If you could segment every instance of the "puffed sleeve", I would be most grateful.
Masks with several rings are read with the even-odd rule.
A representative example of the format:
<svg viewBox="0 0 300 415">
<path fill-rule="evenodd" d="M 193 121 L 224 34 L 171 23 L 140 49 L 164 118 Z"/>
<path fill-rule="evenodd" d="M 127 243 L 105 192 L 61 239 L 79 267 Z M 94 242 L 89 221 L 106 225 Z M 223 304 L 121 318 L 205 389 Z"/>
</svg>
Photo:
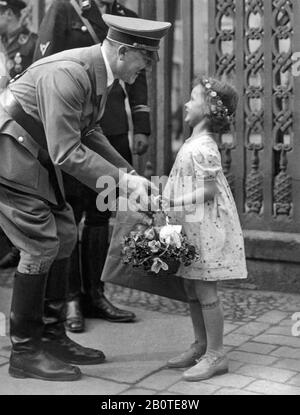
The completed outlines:
<svg viewBox="0 0 300 415">
<path fill-rule="evenodd" d="M 214 180 L 219 172 L 222 170 L 221 157 L 218 148 L 216 144 L 208 144 L 204 143 L 204 144 L 194 148 L 190 153 L 194 174 L 197 178 L 207 180 Z"/>
</svg>

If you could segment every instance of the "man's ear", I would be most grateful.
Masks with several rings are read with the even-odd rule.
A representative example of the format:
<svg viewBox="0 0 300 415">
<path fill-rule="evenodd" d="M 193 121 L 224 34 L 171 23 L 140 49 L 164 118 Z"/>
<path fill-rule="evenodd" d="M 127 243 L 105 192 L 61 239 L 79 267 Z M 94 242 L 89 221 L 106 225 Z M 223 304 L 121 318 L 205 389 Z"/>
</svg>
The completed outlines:
<svg viewBox="0 0 300 415">
<path fill-rule="evenodd" d="M 128 49 L 127 48 L 125 45 L 121 45 L 118 49 L 118 56 L 121 61 L 123 61 L 125 59 L 125 55 Z"/>
<path fill-rule="evenodd" d="M 10 18 L 14 17 L 15 15 L 12 9 L 8 8 L 6 11 L 6 15 Z"/>
</svg>

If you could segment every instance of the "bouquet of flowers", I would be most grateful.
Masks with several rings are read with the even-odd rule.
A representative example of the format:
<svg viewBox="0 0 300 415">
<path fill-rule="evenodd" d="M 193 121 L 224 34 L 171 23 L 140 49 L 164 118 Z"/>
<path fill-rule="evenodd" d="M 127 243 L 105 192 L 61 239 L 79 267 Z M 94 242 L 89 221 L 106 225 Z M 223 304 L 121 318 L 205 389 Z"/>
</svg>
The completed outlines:
<svg viewBox="0 0 300 415">
<path fill-rule="evenodd" d="M 135 225 L 134 229 L 128 235 L 123 238 L 121 255 L 124 264 L 132 264 L 133 267 L 143 267 L 145 270 L 154 272 L 156 274 L 163 271 L 175 274 L 180 264 L 187 266 L 200 258 L 194 246 L 187 239 L 186 235 L 183 234 L 181 225 L 173 225 L 169 224 L 169 218 L 165 214 L 165 225 L 161 226 L 155 226 L 153 218 L 151 225 L 139 224 Z M 174 272 L 174 264 L 176 268 Z"/>
</svg>

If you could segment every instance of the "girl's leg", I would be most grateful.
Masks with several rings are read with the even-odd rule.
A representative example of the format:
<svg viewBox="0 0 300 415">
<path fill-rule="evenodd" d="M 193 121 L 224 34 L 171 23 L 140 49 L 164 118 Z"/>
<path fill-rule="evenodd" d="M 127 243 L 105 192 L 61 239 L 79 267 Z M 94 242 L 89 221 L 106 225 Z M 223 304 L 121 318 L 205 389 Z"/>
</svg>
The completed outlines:
<svg viewBox="0 0 300 415">
<path fill-rule="evenodd" d="M 207 341 L 206 338 L 206 331 L 202 312 L 202 308 L 197 296 L 195 286 L 195 281 L 185 279 L 184 284 L 186 293 L 189 300 L 189 305 L 190 311 L 193 327 L 195 338 L 196 343 L 206 350 Z"/>
<path fill-rule="evenodd" d="M 207 350 L 223 351 L 223 341 L 224 319 L 223 311 L 221 303 L 217 293 L 217 282 L 208 282 L 196 280 L 195 283 L 195 291 L 198 299 L 201 305 L 203 318 L 206 330 L 207 342 Z"/>
<path fill-rule="evenodd" d="M 185 280 L 185 288 L 189 301 L 189 305 L 192 322 L 193 326 L 195 341 L 188 350 L 175 357 L 171 359 L 167 362 L 167 366 L 173 368 L 182 368 L 190 366 L 196 364 L 196 360 L 200 358 L 205 353 L 206 349 L 206 332 L 202 313 L 202 309 L 196 295 L 194 281 L 192 280 Z"/>
<path fill-rule="evenodd" d="M 193 367 L 184 373 L 185 380 L 192 381 L 207 379 L 215 375 L 228 372 L 228 361 L 223 349 L 223 336 L 224 322 L 223 311 L 217 293 L 217 282 L 209 282 L 195 281 L 195 290 L 198 298 L 201 305 L 203 318 L 206 330 L 207 348 L 206 352 L 197 365 Z"/>
</svg>

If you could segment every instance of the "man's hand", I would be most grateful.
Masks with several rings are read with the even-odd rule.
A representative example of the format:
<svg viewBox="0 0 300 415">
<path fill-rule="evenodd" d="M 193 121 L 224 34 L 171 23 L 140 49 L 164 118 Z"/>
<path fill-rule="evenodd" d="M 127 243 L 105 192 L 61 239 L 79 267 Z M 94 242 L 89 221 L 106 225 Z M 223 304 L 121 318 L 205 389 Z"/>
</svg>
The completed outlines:
<svg viewBox="0 0 300 415">
<path fill-rule="evenodd" d="M 145 211 L 151 209 L 151 198 L 153 194 L 158 195 L 158 188 L 152 183 L 148 180 L 141 176 L 136 175 L 132 174 L 124 174 L 119 184 L 120 191 L 128 197 L 129 193 L 129 202 L 131 206 L 135 210 L 143 210 Z"/>
<path fill-rule="evenodd" d="M 142 155 L 146 153 L 149 145 L 149 136 L 140 133 L 138 134 L 134 134 L 133 139 L 133 154 Z"/>
</svg>

